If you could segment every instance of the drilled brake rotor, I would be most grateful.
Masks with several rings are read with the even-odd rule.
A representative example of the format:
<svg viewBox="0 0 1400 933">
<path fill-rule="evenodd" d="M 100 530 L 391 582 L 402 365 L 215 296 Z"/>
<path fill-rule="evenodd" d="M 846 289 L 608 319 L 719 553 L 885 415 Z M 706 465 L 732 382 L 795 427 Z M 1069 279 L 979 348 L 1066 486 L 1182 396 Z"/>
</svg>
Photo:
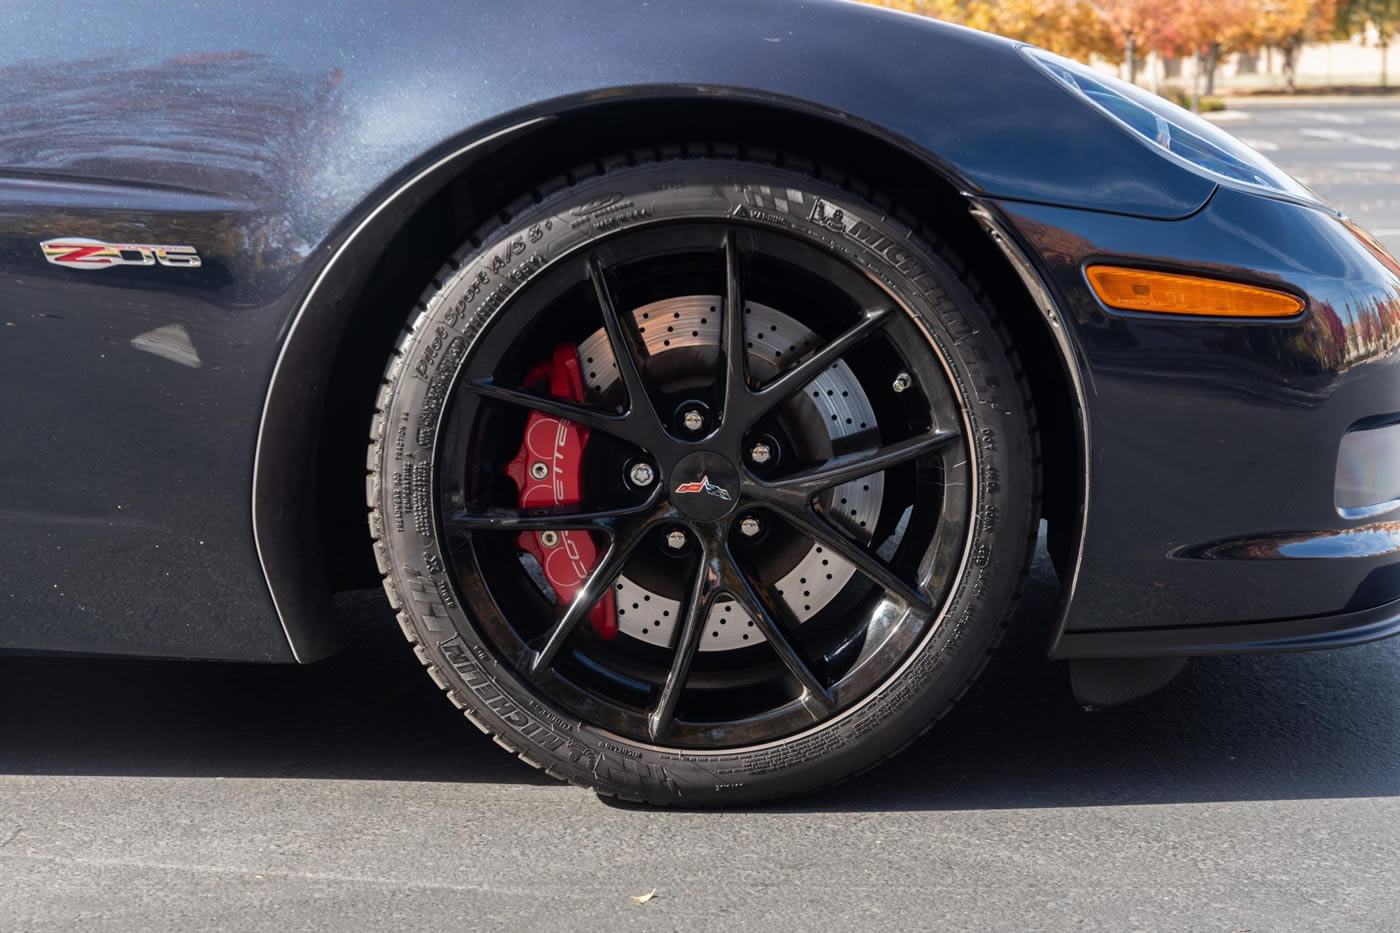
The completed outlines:
<svg viewBox="0 0 1400 933">
<path fill-rule="evenodd" d="M 787 415 L 809 449 L 804 454 L 819 458 L 831 456 L 833 442 L 848 436 L 876 431 L 876 419 L 869 401 L 846 362 L 839 360 L 812 380 Z M 685 372 L 686 366 L 666 367 L 664 358 L 718 347 L 720 336 L 719 296 L 684 296 L 648 304 L 631 312 L 639 333 L 658 371 Z M 800 624 L 817 614 L 845 587 L 855 570 L 848 561 L 813 543 L 775 585 L 775 592 Z M 801 356 L 820 342 L 820 337 L 791 317 L 763 304 L 747 303 L 744 318 L 750 375 L 763 382 L 785 367 L 785 357 Z M 622 575 L 615 584 L 618 632 L 663 647 L 671 645 L 680 603 Z M 868 544 L 878 520 L 885 481 L 882 472 L 831 489 L 817 499 L 824 513 L 860 541 Z M 700 651 L 732 650 L 764 641 L 750 617 L 733 601 L 723 596 L 713 607 L 706 621 Z M 577 347 L 587 388 L 606 394 L 619 379 L 611 347 L 601 328 Z"/>
</svg>

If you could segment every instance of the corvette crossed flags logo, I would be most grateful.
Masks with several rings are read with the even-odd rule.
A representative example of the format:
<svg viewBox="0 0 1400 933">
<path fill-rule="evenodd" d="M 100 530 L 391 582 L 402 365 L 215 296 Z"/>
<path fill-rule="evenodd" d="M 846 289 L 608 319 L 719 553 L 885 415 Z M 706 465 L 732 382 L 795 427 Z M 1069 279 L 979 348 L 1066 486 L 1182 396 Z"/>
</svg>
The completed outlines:
<svg viewBox="0 0 1400 933">
<path fill-rule="evenodd" d="M 710 482 L 707 475 L 702 475 L 700 481 L 680 484 L 675 489 L 675 494 L 694 493 L 705 493 L 727 501 L 731 499 L 730 493 L 722 487 Z"/>
</svg>

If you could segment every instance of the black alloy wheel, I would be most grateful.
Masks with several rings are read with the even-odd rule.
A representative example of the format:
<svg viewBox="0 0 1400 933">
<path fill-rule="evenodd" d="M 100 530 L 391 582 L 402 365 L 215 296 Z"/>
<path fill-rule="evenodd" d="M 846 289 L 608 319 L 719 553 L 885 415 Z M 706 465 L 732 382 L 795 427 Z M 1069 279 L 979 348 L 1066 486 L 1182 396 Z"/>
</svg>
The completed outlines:
<svg viewBox="0 0 1400 933">
<path fill-rule="evenodd" d="M 872 203 L 800 172 L 739 160 L 627 158 L 596 176 L 532 195 L 448 265 L 390 365 L 374 428 L 369 505 L 382 571 L 406 633 L 449 696 L 498 741 L 554 774 L 627 798 L 686 805 L 735 803 L 811 789 L 873 764 L 908 742 L 962 691 L 999 635 L 1025 571 L 1036 501 L 1034 420 L 1009 342 L 991 314 L 932 248 Z"/>
</svg>

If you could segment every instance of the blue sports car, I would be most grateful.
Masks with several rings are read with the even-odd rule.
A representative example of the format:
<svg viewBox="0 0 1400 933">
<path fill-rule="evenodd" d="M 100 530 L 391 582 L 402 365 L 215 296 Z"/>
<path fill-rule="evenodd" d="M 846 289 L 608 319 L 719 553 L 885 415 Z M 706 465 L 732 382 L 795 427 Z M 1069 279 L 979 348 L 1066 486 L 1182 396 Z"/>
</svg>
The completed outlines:
<svg viewBox="0 0 1400 933">
<path fill-rule="evenodd" d="M 451 701 L 508 750 L 552 774 L 625 799 L 689 806 L 738 804 L 806 791 L 869 769 L 910 742 L 964 693 L 1004 633 L 1042 524 L 1062 589 L 1047 658 L 1068 663 L 1081 702 L 1103 706 L 1160 687 L 1189 655 L 1324 648 L 1389 636 L 1400 628 L 1400 266 L 1367 234 L 1255 152 L 1177 107 L 1095 69 L 995 36 L 841 0 L 671 0 L 458 4 L 245 0 L 174 12 L 166 3 L 74 1 L 60 15 L 28 1 L 7 8 L 0 37 L 0 332 L 5 392 L 0 470 L 0 649 L 310 663 L 338 646 L 332 592 L 382 584 L 409 645 Z"/>
</svg>

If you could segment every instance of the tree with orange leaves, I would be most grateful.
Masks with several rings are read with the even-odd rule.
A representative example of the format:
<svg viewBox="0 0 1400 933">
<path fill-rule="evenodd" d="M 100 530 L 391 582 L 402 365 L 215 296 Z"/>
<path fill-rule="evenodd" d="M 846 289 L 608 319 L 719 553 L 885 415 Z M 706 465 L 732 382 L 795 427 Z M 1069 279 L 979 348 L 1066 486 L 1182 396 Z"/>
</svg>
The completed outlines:
<svg viewBox="0 0 1400 933">
<path fill-rule="evenodd" d="M 1129 79 L 1135 82 L 1141 61 L 1152 51 L 1191 55 L 1197 59 L 1196 75 L 1205 77 L 1205 92 L 1213 92 L 1214 74 L 1221 57 L 1231 51 L 1276 46 L 1282 50 L 1285 76 L 1290 91 L 1295 87 L 1296 54 L 1303 44 L 1329 35 L 1337 15 L 1337 0 L 867 0 L 873 2 L 1020 39 L 1081 60 L 1097 55 L 1125 64 Z M 1342 0 L 1356 10 L 1400 8 L 1400 0 Z M 1356 19 L 1378 19 L 1370 13 L 1359 13 Z"/>
<path fill-rule="evenodd" d="M 1337 21 L 1338 31 L 1348 35 L 1362 32 L 1368 25 L 1374 30 L 1375 42 L 1381 53 L 1381 65 L 1380 82 L 1382 87 L 1388 86 L 1388 53 L 1390 44 L 1400 28 L 1400 0 L 1342 0 L 1337 9 Z"/>
<path fill-rule="evenodd" d="M 1082 61 L 1095 55 L 1126 64 L 1130 79 L 1135 79 L 1144 54 L 1158 47 L 1172 14 L 1173 0 L 867 0 L 885 6 L 921 14 L 1026 41 Z"/>
<path fill-rule="evenodd" d="M 1127 71 L 1129 82 L 1135 82 L 1140 63 L 1149 52 L 1163 50 L 1174 18 L 1177 0 L 1082 0 L 1091 8 L 1114 37 Z"/>
<path fill-rule="evenodd" d="M 1337 12 L 1336 0 L 1264 0 L 1258 4 L 1256 19 L 1249 33 L 1251 42 L 1257 46 L 1276 46 L 1282 51 L 1283 70 L 1288 92 L 1296 91 L 1296 60 L 1298 52 L 1304 44 L 1328 36 L 1333 29 Z"/>
<path fill-rule="evenodd" d="M 1073 58 L 1084 59 L 1097 55 L 1116 59 L 1121 47 L 1103 19 L 1083 0 L 867 0 L 880 5 L 915 13 L 1025 41 Z"/>
<path fill-rule="evenodd" d="M 1177 0 L 1177 8 L 1166 40 L 1178 54 L 1194 57 L 1192 96 L 1192 109 L 1198 111 L 1204 77 L 1206 94 L 1213 93 L 1215 72 L 1222 55 L 1237 48 L 1251 47 L 1255 42 L 1252 32 L 1256 25 L 1262 0 Z"/>
</svg>

